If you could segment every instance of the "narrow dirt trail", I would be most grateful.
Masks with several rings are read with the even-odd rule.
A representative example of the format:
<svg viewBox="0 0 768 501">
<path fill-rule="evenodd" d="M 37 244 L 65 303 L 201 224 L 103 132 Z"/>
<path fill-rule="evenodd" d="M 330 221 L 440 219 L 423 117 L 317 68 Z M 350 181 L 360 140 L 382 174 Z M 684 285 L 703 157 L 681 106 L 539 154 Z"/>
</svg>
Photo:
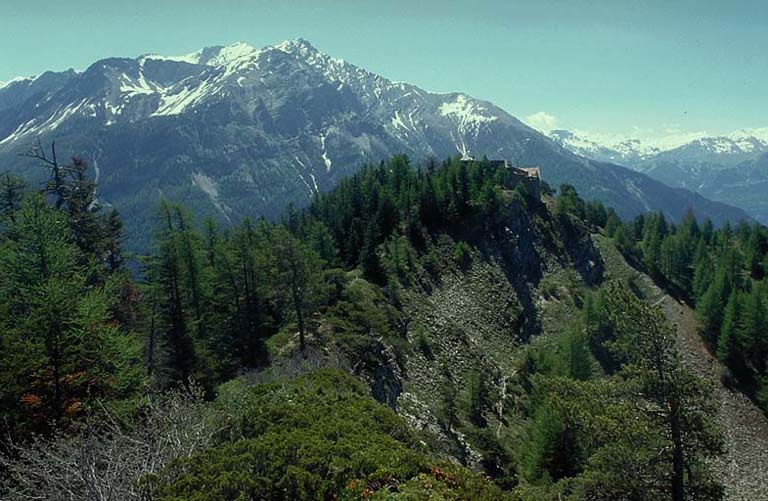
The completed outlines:
<svg viewBox="0 0 768 501">
<path fill-rule="evenodd" d="M 727 450 L 726 454 L 715 462 L 714 469 L 726 488 L 726 498 L 730 500 L 760 501 L 768 500 L 768 418 L 742 393 L 730 390 L 723 386 L 719 379 L 724 367 L 709 351 L 697 331 L 697 323 L 693 312 L 687 305 L 679 303 L 665 294 L 660 303 L 669 321 L 676 326 L 680 346 L 685 362 L 696 374 L 713 382 L 715 390 L 713 396 L 719 403 L 719 420 L 725 436 Z"/>
</svg>

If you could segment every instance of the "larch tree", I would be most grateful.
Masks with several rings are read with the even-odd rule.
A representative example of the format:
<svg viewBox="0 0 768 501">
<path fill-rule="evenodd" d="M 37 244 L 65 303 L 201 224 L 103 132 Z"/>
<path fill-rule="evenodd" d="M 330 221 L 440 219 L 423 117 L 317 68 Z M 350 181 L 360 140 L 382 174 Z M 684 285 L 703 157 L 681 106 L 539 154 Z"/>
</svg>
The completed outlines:
<svg viewBox="0 0 768 501">
<path fill-rule="evenodd" d="M 111 280 L 103 283 L 93 280 L 98 271 L 92 266 L 84 265 L 82 253 L 69 231 L 69 223 L 64 212 L 49 206 L 41 196 L 35 194 L 24 201 L 9 231 L 12 237 L 5 240 L 0 248 L 0 275 L 4 277 L 0 287 L 0 308 L 3 312 L 4 350 L 8 364 L 1 372 L 3 400 L 9 395 L 15 395 L 17 411 L 38 416 L 32 420 L 44 427 L 49 419 L 57 420 L 79 415 L 89 399 L 100 395 L 119 396 L 139 382 L 140 370 L 138 363 L 140 348 L 134 338 L 124 331 L 111 315 L 111 307 L 116 297 Z"/>
<path fill-rule="evenodd" d="M 315 303 L 320 277 L 321 262 L 318 256 L 302 242 L 298 240 L 282 227 L 277 227 L 270 236 L 275 254 L 278 276 L 278 282 L 291 303 L 294 316 L 298 328 L 300 349 L 303 354 L 306 349 L 306 321 Z"/>
<path fill-rule="evenodd" d="M 670 489 L 673 500 L 702 499 L 718 489 L 707 468 L 708 460 L 723 451 L 723 439 L 714 421 L 716 414 L 715 404 L 711 398 L 711 389 L 707 382 L 693 375 L 684 365 L 674 340 L 674 334 L 660 308 L 647 305 L 639 300 L 625 287 L 617 283 L 611 283 L 605 296 L 609 317 L 619 337 L 629 337 L 632 341 L 632 348 L 628 353 L 628 362 L 622 370 L 627 377 L 637 381 L 643 398 L 652 404 L 646 410 L 663 430 L 670 446 L 663 454 L 668 462 Z"/>
</svg>

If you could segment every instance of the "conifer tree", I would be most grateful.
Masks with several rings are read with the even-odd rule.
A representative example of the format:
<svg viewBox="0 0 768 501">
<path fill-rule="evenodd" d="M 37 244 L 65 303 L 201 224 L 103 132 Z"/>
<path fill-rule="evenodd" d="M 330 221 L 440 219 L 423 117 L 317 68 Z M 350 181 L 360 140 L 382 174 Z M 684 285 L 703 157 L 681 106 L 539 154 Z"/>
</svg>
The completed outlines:
<svg viewBox="0 0 768 501">
<path fill-rule="evenodd" d="M 696 497 L 694 493 L 712 481 L 705 467 L 707 458 L 722 452 L 723 446 L 722 437 L 718 432 L 713 420 L 715 414 L 714 405 L 710 397 L 711 388 L 687 370 L 682 362 L 669 326 L 660 309 L 647 306 L 634 297 L 625 287 L 613 282 L 608 287 L 606 298 L 609 315 L 619 338 L 624 337 L 632 342 L 626 350 L 628 361 L 623 370 L 630 377 L 636 379 L 645 398 L 654 404 L 658 410 L 650 411 L 652 417 L 658 420 L 670 442 L 669 476 L 672 499 L 677 501 Z"/>
<path fill-rule="evenodd" d="M 719 330 L 723 320 L 724 309 L 732 290 L 732 285 L 729 279 L 727 268 L 724 266 L 720 266 L 715 273 L 715 277 L 698 303 L 696 310 L 699 317 L 702 323 L 703 332 L 706 337 L 712 344 L 716 344 Z"/>
<path fill-rule="evenodd" d="M 314 221 L 310 223 L 307 237 L 311 248 L 322 260 L 330 266 L 338 266 L 339 262 L 338 249 L 331 233 L 326 225 L 320 221 Z"/>
<path fill-rule="evenodd" d="M 124 258 L 122 250 L 123 224 L 117 210 L 112 209 L 108 214 L 104 223 L 104 237 L 102 241 L 102 253 L 105 259 L 108 273 L 112 274 L 116 273 L 122 269 L 124 262 Z"/>
<path fill-rule="evenodd" d="M 230 324 L 232 330 L 230 337 L 235 345 L 232 352 L 238 353 L 242 364 L 247 367 L 257 367 L 265 360 L 265 355 L 263 326 L 264 322 L 263 287 L 276 286 L 266 274 L 267 265 L 265 261 L 271 259 L 260 242 L 259 232 L 250 220 L 246 219 L 241 227 L 236 230 L 232 239 L 233 263 L 226 263 L 226 272 L 230 277 L 232 299 L 229 304 L 235 308 Z"/>
<path fill-rule="evenodd" d="M 345 245 L 346 262 L 348 266 L 354 266 L 359 262 L 361 251 L 364 245 L 364 236 L 365 232 L 362 221 L 359 217 L 355 217 L 351 221 L 348 231 L 346 235 Z"/>
<path fill-rule="evenodd" d="M 47 205 L 41 196 L 32 195 L 23 202 L 8 230 L 9 235 L 0 249 L 0 310 L 8 314 L 0 316 L 0 329 L 3 333 L 4 366 L 0 379 L 1 398 L 21 414 L 34 414 L 27 421 L 46 427 L 49 421 L 75 417 L 83 411 L 86 400 L 100 395 L 120 393 L 118 389 L 137 384 L 140 372 L 135 364 L 139 346 L 122 331 L 110 314 L 114 293 L 111 283 L 94 285 L 97 269 L 88 265 L 70 232 L 70 226 L 65 214 Z"/>
<path fill-rule="evenodd" d="M 763 275 L 762 260 L 763 250 L 766 246 L 765 237 L 761 228 L 758 224 L 749 229 L 748 237 L 744 245 L 744 256 L 746 272 L 752 277 L 756 279 L 762 279 Z"/>
<path fill-rule="evenodd" d="M 624 225 L 618 225 L 613 235 L 613 238 L 617 246 L 620 250 L 627 251 L 630 247 L 632 243 L 630 239 L 627 235 Z"/>
<path fill-rule="evenodd" d="M 709 245 L 713 243 L 714 229 L 713 223 L 710 218 L 706 218 L 703 223 L 701 229 L 701 235 L 705 242 Z"/>
<path fill-rule="evenodd" d="M 483 414 L 488 406 L 488 388 L 485 375 L 481 370 L 477 370 L 470 375 L 468 387 L 469 387 L 469 409 L 468 416 L 471 423 L 479 427 L 484 427 L 487 423 Z"/>
<path fill-rule="evenodd" d="M 560 190 L 556 205 L 556 213 L 561 214 L 572 214 L 581 219 L 583 219 L 585 215 L 585 205 L 583 200 L 578 195 L 576 190 L 573 186 L 566 184 L 560 185 Z"/>
<path fill-rule="evenodd" d="M 647 215 L 644 220 L 642 241 L 640 245 L 643 255 L 643 261 L 648 270 L 652 274 L 656 274 L 662 271 L 661 267 L 662 245 L 667 234 L 667 225 L 663 215 L 659 213 Z"/>
<path fill-rule="evenodd" d="M 291 235 L 283 228 L 278 227 L 271 234 L 271 239 L 277 263 L 278 278 L 276 283 L 281 284 L 284 294 L 290 301 L 298 329 L 300 350 L 304 354 L 306 347 L 306 321 L 316 302 L 316 296 L 319 284 L 321 262 L 315 253 Z"/>
<path fill-rule="evenodd" d="M 693 268 L 692 291 L 695 304 L 698 305 L 712 282 L 714 275 L 713 266 L 707 248 L 705 239 L 702 237 L 699 241 L 693 259 Z"/>
<path fill-rule="evenodd" d="M 9 173 L 5 173 L 0 176 L 0 228 L 4 225 L 4 221 L 13 222 L 15 219 L 15 214 L 20 208 L 21 204 L 27 185 L 26 181 L 22 177 Z"/>
<path fill-rule="evenodd" d="M 438 410 L 441 420 L 448 431 L 453 431 L 454 426 L 458 425 L 457 394 L 453 378 L 448 368 L 443 364 L 440 369 L 439 397 L 440 397 Z"/>
<path fill-rule="evenodd" d="M 379 226 L 376 219 L 372 219 L 366 228 L 364 236 L 363 245 L 361 251 L 360 264 L 366 277 L 374 281 L 380 281 L 383 275 L 383 272 L 378 253 L 378 247 L 381 236 Z"/>
<path fill-rule="evenodd" d="M 545 402 L 536 409 L 530 433 L 531 437 L 524 450 L 522 460 L 523 472 L 528 481 L 537 484 L 546 483 L 574 476 L 579 472 L 581 460 L 581 454 L 572 425 L 566 421 L 562 415 Z"/>
<path fill-rule="evenodd" d="M 161 289 L 158 318 L 162 319 L 163 339 L 168 351 L 167 369 L 171 380 L 186 384 L 193 373 L 197 360 L 194 344 L 190 330 L 188 305 L 185 299 L 188 292 L 184 290 L 184 265 L 178 229 L 176 225 L 176 207 L 164 201 L 160 207 L 161 224 L 158 230 L 158 253 L 149 270 L 151 278 Z"/>
<path fill-rule="evenodd" d="M 738 345 L 737 335 L 739 315 L 740 316 L 739 293 L 733 290 L 729 296 L 728 301 L 724 310 L 723 319 L 717 340 L 716 351 L 718 358 L 729 365 L 734 363 L 737 355 Z"/>
<path fill-rule="evenodd" d="M 761 284 L 753 286 L 752 290 L 744 294 L 738 318 L 738 328 L 736 340 L 740 350 L 739 356 L 744 359 L 746 365 L 750 366 L 757 374 L 765 373 L 768 356 L 768 326 L 766 322 L 766 312 L 764 298 L 764 286 Z"/>
<path fill-rule="evenodd" d="M 567 372 L 569 377 L 579 380 L 585 380 L 590 379 L 592 372 L 592 366 L 589 347 L 586 337 L 586 330 L 580 321 L 566 331 L 564 348 L 567 365 Z"/>
<path fill-rule="evenodd" d="M 591 200 L 586 203 L 585 214 L 586 220 L 597 227 L 605 227 L 608 220 L 608 213 L 605 207 L 600 201 Z"/>
</svg>

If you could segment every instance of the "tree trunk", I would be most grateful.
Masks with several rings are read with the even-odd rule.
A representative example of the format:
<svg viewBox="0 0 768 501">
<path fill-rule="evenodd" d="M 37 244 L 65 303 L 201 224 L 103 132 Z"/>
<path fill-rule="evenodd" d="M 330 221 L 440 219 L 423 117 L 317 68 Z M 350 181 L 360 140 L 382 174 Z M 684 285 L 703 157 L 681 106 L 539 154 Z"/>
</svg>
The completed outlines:
<svg viewBox="0 0 768 501">
<path fill-rule="evenodd" d="M 156 317 L 157 297 L 157 293 L 153 291 L 152 302 L 152 308 L 148 340 L 147 355 L 147 374 L 152 375 L 154 368 L 154 357 L 155 335 L 155 323 Z"/>
<path fill-rule="evenodd" d="M 674 398 L 670 402 L 670 428 L 673 444 L 673 458 L 672 493 L 674 501 L 683 501 L 685 498 L 684 481 L 684 472 L 685 466 L 684 461 L 682 437 L 678 401 Z"/>
<path fill-rule="evenodd" d="M 293 292 L 293 300 L 297 318 L 297 322 L 299 331 L 300 349 L 303 354 L 305 351 L 305 331 L 303 315 L 301 304 L 300 294 L 297 286 L 294 283 Z"/>
<path fill-rule="evenodd" d="M 299 332 L 300 348 L 302 354 L 305 354 L 305 333 L 302 302 L 300 287 L 298 280 L 298 268 L 296 260 L 297 259 L 292 248 L 290 258 L 291 262 L 292 288 L 292 294 Z"/>
<path fill-rule="evenodd" d="M 51 331 L 51 349 L 50 354 L 52 369 L 52 374 L 54 386 L 54 401 L 55 415 L 57 418 L 61 416 L 62 412 L 61 406 L 62 402 L 61 377 L 61 366 L 60 339 L 61 331 L 59 323 L 55 321 Z"/>
</svg>

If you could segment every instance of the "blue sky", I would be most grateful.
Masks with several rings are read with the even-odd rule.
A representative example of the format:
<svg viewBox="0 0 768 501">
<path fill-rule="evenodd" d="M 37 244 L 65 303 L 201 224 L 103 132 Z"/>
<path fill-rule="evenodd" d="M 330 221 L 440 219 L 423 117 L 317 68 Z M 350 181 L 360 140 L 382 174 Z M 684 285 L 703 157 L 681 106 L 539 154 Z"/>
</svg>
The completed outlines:
<svg viewBox="0 0 768 501">
<path fill-rule="evenodd" d="M 768 123 L 768 4 L 765 0 L 707 1 L 576 0 L 510 1 L 392 1 L 152 0 L 111 1 L 77 0 L 58 2 L 36 0 L 0 0 L 0 81 L 49 69 L 83 68 L 101 57 L 136 56 L 144 53 L 185 54 L 206 46 L 244 41 L 258 47 L 301 36 L 320 49 L 395 80 L 409 81 L 433 91 L 461 91 L 496 103 L 518 117 L 534 116 L 561 126 L 601 132 L 658 134 L 666 130 L 724 132 L 746 127 L 767 127 Z"/>
</svg>

